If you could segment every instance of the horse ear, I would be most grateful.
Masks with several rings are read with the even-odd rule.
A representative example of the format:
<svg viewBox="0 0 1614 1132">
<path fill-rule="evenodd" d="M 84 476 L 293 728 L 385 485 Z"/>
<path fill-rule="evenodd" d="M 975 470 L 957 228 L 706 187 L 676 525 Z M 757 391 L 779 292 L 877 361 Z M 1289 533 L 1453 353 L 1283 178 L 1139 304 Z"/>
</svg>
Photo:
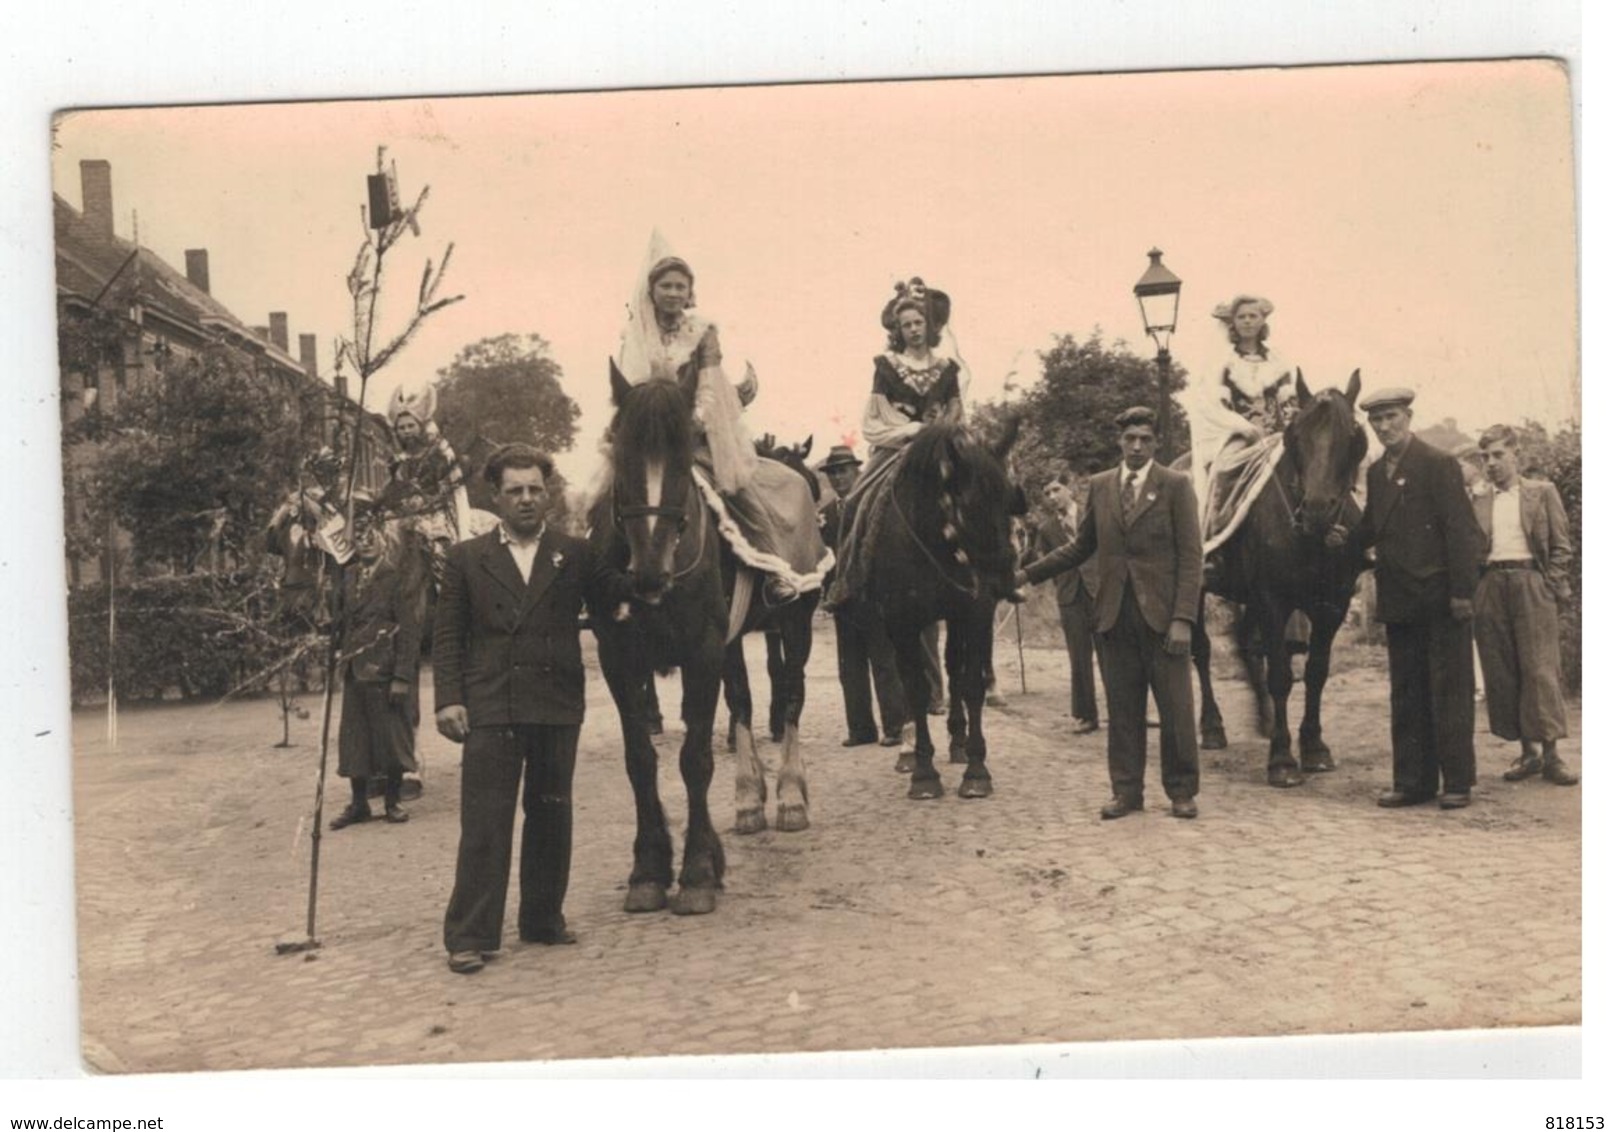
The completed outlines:
<svg viewBox="0 0 1614 1132">
<path fill-rule="evenodd" d="M 1354 408 L 1356 399 L 1360 392 L 1362 383 L 1359 369 L 1354 369 L 1349 379 L 1346 391 L 1347 402 Z"/>
<path fill-rule="evenodd" d="M 631 388 L 630 384 L 620 370 L 614 359 L 609 359 L 609 372 L 612 395 L 613 406 L 620 407 Z"/>
<path fill-rule="evenodd" d="M 801 448 L 800 457 L 804 461 L 809 457 L 812 450 L 814 438 L 811 433 L 806 439 Z"/>
<path fill-rule="evenodd" d="M 1009 416 L 1007 427 L 996 443 L 989 449 L 994 458 L 1001 464 L 1006 462 L 1009 453 L 1016 442 L 1023 423 L 1022 414 L 1017 412 Z"/>
<path fill-rule="evenodd" d="M 1295 384 L 1299 404 L 1303 409 L 1312 401 L 1313 396 L 1305 382 L 1302 370 L 1297 367 Z"/>
</svg>

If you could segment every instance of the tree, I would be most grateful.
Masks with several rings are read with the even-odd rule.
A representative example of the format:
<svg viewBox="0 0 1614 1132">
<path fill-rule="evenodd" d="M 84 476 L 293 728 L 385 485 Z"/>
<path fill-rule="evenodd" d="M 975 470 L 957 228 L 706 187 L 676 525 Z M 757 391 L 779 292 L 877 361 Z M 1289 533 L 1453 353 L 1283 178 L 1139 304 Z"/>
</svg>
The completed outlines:
<svg viewBox="0 0 1614 1132">
<path fill-rule="evenodd" d="M 1012 457 L 1017 478 L 1032 492 L 1061 470 L 1088 471 L 1112 465 L 1119 459 L 1114 417 L 1134 404 L 1158 408 L 1159 370 L 1154 360 L 1133 355 L 1119 339 L 1105 346 L 1100 328 L 1095 328 L 1083 343 L 1070 334 L 1059 335 L 1050 349 L 1039 354 L 1044 371 L 1023 400 L 1024 427 Z M 1171 431 L 1176 451 L 1161 456 L 1168 458 L 1186 450 L 1188 427 L 1182 410 L 1175 405 Z M 988 405 L 978 415 L 995 421 L 1008 411 L 1005 405 Z M 1173 366 L 1171 390 L 1183 389 L 1186 381 L 1183 369 Z"/>
<path fill-rule="evenodd" d="M 88 528 L 103 531 L 108 517 L 132 535 L 136 566 L 167 566 L 182 574 L 242 562 L 268 518 L 296 478 L 301 451 L 298 399 L 279 383 L 258 375 L 245 352 L 221 340 L 126 389 L 111 410 L 90 412 L 75 422 L 69 438 L 100 440 L 96 459 L 85 469 Z"/>
<path fill-rule="evenodd" d="M 573 445 L 581 410 L 563 388 L 561 367 L 549 356 L 550 344 L 539 335 L 509 333 L 464 346 L 449 365 L 439 371 L 437 424 L 455 451 L 473 472 L 467 479 L 474 506 L 489 507 L 490 500 L 475 471 L 497 445 L 515 442 L 529 443 L 550 454 L 569 450 Z"/>
</svg>

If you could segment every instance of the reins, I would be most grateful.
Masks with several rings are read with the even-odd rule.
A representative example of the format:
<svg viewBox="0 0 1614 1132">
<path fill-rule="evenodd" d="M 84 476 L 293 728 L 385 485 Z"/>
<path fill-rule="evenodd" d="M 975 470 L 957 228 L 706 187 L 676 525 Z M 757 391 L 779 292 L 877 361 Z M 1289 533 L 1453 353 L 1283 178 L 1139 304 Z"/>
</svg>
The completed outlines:
<svg viewBox="0 0 1614 1132">
<path fill-rule="evenodd" d="M 1278 490 L 1292 527 L 1299 529 L 1303 526 L 1301 513 L 1306 501 L 1303 486 L 1297 500 L 1292 500 L 1288 489 L 1285 484 L 1281 466 L 1273 471 L 1272 480 Z M 1340 495 L 1325 519 L 1325 528 L 1331 528 L 1336 525 L 1352 494 L 1348 487 Z M 1285 444 L 1285 455 L 1295 467 L 1297 487 L 1304 471 L 1299 464 L 1298 455 Z"/>
<path fill-rule="evenodd" d="M 891 486 L 890 506 L 897 516 L 904 530 L 935 569 L 942 580 L 961 593 L 973 599 L 980 597 L 980 579 L 972 567 L 967 567 L 971 575 L 971 585 L 966 587 L 948 576 L 942 563 L 933 555 L 923 539 L 919 535 L 903 511 L 896 493 L 897 477 L 903 469 L 897 467 L 894 471 Z"/>
</svg>

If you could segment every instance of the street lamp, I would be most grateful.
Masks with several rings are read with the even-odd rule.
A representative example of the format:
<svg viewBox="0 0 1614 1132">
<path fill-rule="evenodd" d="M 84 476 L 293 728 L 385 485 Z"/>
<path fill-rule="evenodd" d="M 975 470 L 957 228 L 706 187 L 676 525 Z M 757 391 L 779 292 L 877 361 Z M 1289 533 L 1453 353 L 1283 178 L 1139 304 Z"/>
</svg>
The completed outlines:
<svg viewBox="0 0 1614 1132">
<path fill-rule="evenodd" d="M 1179 299 L 1182 281 L 1161 263 L 1162 251 L 1156 247 L 1147 252 L 1151 264 L 1133 288 L 1147 333 L 1157 345 L 1157 365 L 1159 369 L 1159 446 L 1163 455 L 1169 456 L 1172 413 L 1170 392 L 1171 362 L 1169 343 L 1176 326 Z"/>
</svg>

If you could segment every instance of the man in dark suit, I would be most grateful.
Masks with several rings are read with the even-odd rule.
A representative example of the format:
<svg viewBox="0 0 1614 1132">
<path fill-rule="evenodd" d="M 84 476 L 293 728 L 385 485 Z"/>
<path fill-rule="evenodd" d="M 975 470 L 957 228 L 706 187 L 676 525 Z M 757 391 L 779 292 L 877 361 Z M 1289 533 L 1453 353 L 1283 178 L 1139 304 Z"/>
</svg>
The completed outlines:
<svg viewBox="0 0 1614 1132">
<path fill-rule="evenodd" d="M 524 814 L 520 864 L 519 932 L 521 940 L 546 944 L 575 943 L 561 910 L 568 882 L 572 839 L 571 787 L 584 704 L 584 679 L 578 619 L 586 599 L 594 610 L 607 608 L 614 588 L 586 542 L 547 526 L 551 458 L 530 446 L 515 444 L 497 450 L 484 469 L 501 523 L 495 530 L 450 548 L 434 626 L 436 725 L 444 737 L 462 743 L 461 832 L 454 890 L 445 916 L 444 939 L 452 971 L 473 973 L 500 947 L 518 786 Z"/>
<path fill-rule="evenodd" d="M 1376 616 L 1386 627 L 1391 689 L 1393 788 L 1379 797 L 1379 805 L 1392 808 L 1420 804 L 1438 796 L 1443 809 L 1467 807 L 1475 777 L 1474 724 L 1473 601 L 1482 539 L 1457 460 L 1411 435 L 1413 391 L 1391 387 L 1366 396 L 1360 403 L 1385 452 L 1368 470 L 1364 542 L 1375 550 Z M 1338 543 L 1342 531 L 1336 527 L 1329 540 Z"/>
<path fill-rule="evenodd" d="M 879 742 L 883 746 L 900 746 L 902 729 L 907 720 L 906 701 L 893 649 L 876 606 L 860 601 L 833 610 L 836 637 L 838 675 L 843 694 L 848 733 L 842 746 L 855 747 Z M 826 545 L 840 546 L 846 498 L 856 482 L 862 464 L 848 445 L 836 445 L 819 468 L 829 480 L 836 497 L 820 510 L 820 521 Z M 877 730 L 874 712 L 874 702 L 878 702 L 880 722 Z M 872 673 L 873 697 L 869 691 Z"/>
<path fill-rule="evenodd" d="M 1076 734 L 1087 734 L 1099 727 L 1094 671 L 1093 596 L 1098 587 L 1098 564 L 1091 558 L 1078 569 L 1066 571 L 1055 576 L 1056 597 L 1071 671 L 1071 714 L 1076 722 Z M 1082 510 L 1073 493 L 1074 477 L 1067 471 L 1046 484 L 1043 493 L 1045 516 L 1037 526 L 1028 548 L 1026 561 L 1031 562 L 1052 552 L 1074 538 L 1078 530 Z"/>
<path fill-rule="evenodd" d="M 1134 407 L 1117 416 L 1123 465 L 1092 477 L 1089 501 L 1075 538 L 1019 573 L 1020 582 L 1037 582 L 1096 558 L 1095 620 L 1109 715 L 1108 755 L 1113 797 L 1100 811 L 1104 819 L 1120 818 L 1142 806 L 1145 761 L 1147 699 L 1152 690 L 1160 717 L 1162 778 L 1174 817 L 1196 818 L 1199 772 L 1190 677 L 1189 646 L 1200 595 L 1203 555 L 1197 505 L 1189 477 L 1156 464 L 1156 414 L 1146 407 Z"/>
<path fill-rule="evenodd" d="M 1557 754 L 1557 740 L 1568 734 L 1559 663 L 1559 619 L 1572 600 L 1569 572 L 1573 552 L 1567 516 L 1555 485 L 1520 475 L 1516 432 L 1507 425 L 1496 425 L 1483 432 L 1478 445 L 1493 490 L 1473 497 L 1473 507 L 1485 540 L 1485 559 L 1475 593 L 1475 632 L 1485 679 L 1490 732 L 1521 744 L 1521 755 L 1502 776 L 1508 781 L 1521 781 L 1538 774 L 1557 785 L 1572 786 L 1579 781 Z"/>
</svg>

